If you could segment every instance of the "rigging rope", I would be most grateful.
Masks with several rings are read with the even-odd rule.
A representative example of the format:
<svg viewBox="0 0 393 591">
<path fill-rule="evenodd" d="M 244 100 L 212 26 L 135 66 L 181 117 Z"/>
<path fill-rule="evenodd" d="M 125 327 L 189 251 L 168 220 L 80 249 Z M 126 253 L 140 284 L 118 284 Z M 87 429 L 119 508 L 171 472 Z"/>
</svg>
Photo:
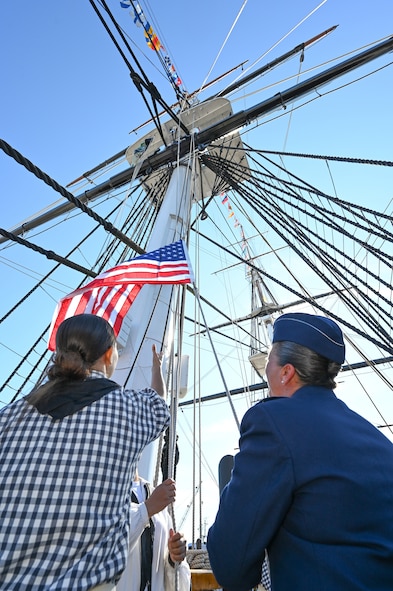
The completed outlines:
<svg viewBox="0 0 393 591">
<path fill-rule="evenodd" d="M 263 186 L 265 199 L 262 204 L 260 194 L 254 195 L 243 186 L 236 186 L 238 193 L 244 197 L 266 223 L 273 227 L 276 233 L 287 242 L 283 229 L 296 240 L 301 242 L 308 253 L 312 244 L 310 236 L 312 232 L 308 229 L 309 235 L 306 239 L 304 232 L 300 232 L 300 227 L 306 228 L 299 220 L 295 222 L 293 218 L 288 218 L 284 211 L 277 208 L 277 200 L 281 200 L 297 209 L 301 209 L 296 204 L 288 202 L 281 195 L 286 193 L 281 188 L 280 195 L 269 193 L 266 189 L 266 182 Z M 367 250 L 371 251 L 374 256 L 379 257 L 382 262 L 384 257 L 390 258 L 388 255 L 370 246 L 366 243 L 357 239 L 334 221 L 328 221 L 326 214 L 323 221 L 325 225 L 358 242 Z M 314 254 L 325 257 L 325 263 L 329 268 L 331 272 L 341 283 L 345 288 L 345 284 L 342 280 L 344 276 L 338 269 L 337 260 L 332 258 L 327 252 L 323 252 L 320 246 L 313 244 Z M 336 284 L 326 276 L 324 271 L 320 270 L 294 243 L 290 241 L 291 248 L 329 285 L 334 289 Z M 378 334 L 385 339 L 386 343 L 390 348 L 391 340 L 390 334 L 380 325 L 381 317 L 378 323 L 372 315 L 367 315 L 362 319 Z M 224 163 L 217 157 L 205 157 L 205 164 L 217 171 Z M 339 295 L 359 316 L 361 315 L 345 293 L 341 291 Z M 260 188 L 256 180 L 258 172 L 254 170 L 252 180 L 248 184 L 253 184 Z M 349 288 L 356 288 L 358 295 L 360 290 L 353 282 L 348 281 Z M 293 196 L 306 203 L 305 199 L 293 192 Z M 274 197 L 275 201 L 267 201 L 266 198 L 269 194 Z M 365 294 L 361 294 L 370 305 L 371 299 Z M 314 203 L 314 208 L 317 212 L 322 208 Z M 387 239 L 387 235 L 382 235 L 374 231 L 376 235 Z M 231 169 L 226 161 L 226 174 Z M 316 217 L 313 213 L 307 212 L 308 217 Z M 376 306 L 379 312 L 384 313 L 383 308 Z M 339 252 L 332 243 L 331 248 Z M 355 223 L 356 227 L 361 227 L 360 223 Z M 323 208 L 323 213 L 328 214 L 327 210 Z M 380 293 L 374 290 L 376 294 L 380 297 Z M 278 223 L 273 225 L 274 218 Z M 319 238 L 319 234 L 313 234 Z M 281 180 L 280 183 L 286 185 Z"/>
<path fill-rule="evenodd" d="M 334 161 L 350 163 L 363 164 L 392 167 L 393 166 L 393 162 L 391 161 L 369 159 L 355 158 L 351 157 L 333 156 L 302 153 L 280 151 L 268 150 L 264 149 L 256 150 L 249 147 L 248 148 L 250 151 L 257 152 L 261 154 L 269 154 L 283 156 L 287 156 L 321 160 Z"/>
<path fill-rule="evenodd" d="M 11 146 L 4 140 L 0 138 L 0 147 L 5 153 L 32 173 L 38 178 L 43 181 L 49 186 L 59 193 L 74 205 L 74 206 L 79 208 L 85 213 L 101 224 L 105 229 L 132 248 L 141 255 L 139 246 L 116 228 L 109 222 L 100 216 L 90 208 L 63 187 L 48 175 L 41 170 L 19 152 Z"/>
<path fill-rule="evenodd" d="M 300 293 L 270 274 L 258 268 L 251 263 L 246 261 L 236 254 L 210 238 L 207 238 L 205 235 L 201 234 L 204 238 L 211 240 L 209 241 L 239 260 L 248 264 L 252 268 L 259 271 L 264 276 L 295 295 L 305 303 L 309 303 L 317 307 L 320 311 L 336 320 L 352 330 L 359 335 L 385 350 L 391 354 L 393 354 L 393 347 L 385 345 L 367 333 L 361 330 L 346 320 L 340 317 L 321 305 L 315 302 L 314 298 L 305 297 Z"/>
<path fill-rule="evenodd" d="M 0 319 L 0 324 L 4 321 L 23 303 L 40 287 L 44 284 L 47 279 L 64 263 L 62 261 L 52 269 Z M 49 329 L 49 324 L 40 335 L 18 364 L 10 373 L 8 377 L 0 388 L 0 392 L 9 385 L 13 377 L 17 376 L 19 370 L 23 365 L 40 341 L 44 339 L 47 334 Z M 111 244 L 109 244 L 105 252 L 97 261 L 97 272 L 89 271 L 81 281 L 77 287 L 81 287 L 89 273 L 93 278 L 104 270 L 108 261 L 113 254 L 117 245 L 114 237 Z M 45 342 L 45 349 L 33 366 L 31 370 L 20 385 L 11 401 L 13 401 L 19 396 L 34 373 L 38 368 L 47 355 L 48 351 Z M 96 232 L 100 225 L 99 223 L 95 228 L 88 233 L 77 245 L 70 250 L 66 256 L 66 263 L 69 256 L 77 250 Z M 124 250 L 118 258 L 117 263 L 125 260 L 129 255 L 129 247 L 124 246 Z M 123 225 L 123 229 L 127 229 L 130 220 L 135 214 L 130 213 L 130 215 Z M 121 207 L 121 203 L 115 206 L 109 214 L 110 217 Z M 18 239 L 17 242 L 24 246 L 28 246 L 27 241 Z M 46 254 L 44 249 L 34 249 L 42 254 Z M 140 215 L 141 211 L 140 208 L 135 208 Z M 143 226 L 139 222 L 138 227 L 141 230 Z M 66 265 L 75 268 L 77 267 L 73 265 Z M 57 258 L 62 259 L 62 257 Z"/>
<path fill-rule="evenodd" d="M 170 116 L 172 119 L 178 123 L 186 134 L 190 133 L 171 108 L 162 98 L 158 90 L 154 84 L 148 80 L 135 55 L 132 51 L 122 31 L 104 0 L 100 0 L 100 4 L 104 9 L 111 20 L 122 40 L 138 66 L 143 78 L 134 70 L 119 45 L 102 16 L 95 5 L 93 0 L 89 0 L 92 6 L 105 28 L 129 69 L 131 78 L 141 95 L 161 137 L 164 145 L 166 145 L 162 130 L 156 103 L 158 102 Z M 153 102 L 154 115 L 143 93 L 142 87 L 148 91 Z"/>
<path fill-rule="evenodd" d="M 219 51 L 201 85 L 197 93 L 198 94 L 202 92 L 205 87 L 206 83 L 218 60 L 229 38 L 232 33 L 235 26 L 240 17 L 240 16 L 244 9 L 246 5 L 248 0 L 243 0 L 243 3 L 233 23 L 232 24 L 230 29 Z"/>
<path fill-rule="evenodd" d="M 15 242 L 43 255 L 50 260 L 54 260 L 68 267 L 78 271 L 88 276 L 92 277 L 96 277 L 97 274 L 90 270 L 76 263 L 74 263 L 66 258 L 56 254 L 54 251 L 45 249 L 14 234 L 13 233 L 2 228 L 0 228 L 0 234 L 6 238 Z"/>
<path fill-rule="evenodd" d="M 18 371 L 24 362 L 25 359 L 33 352 L 35 348 L 44 337 L 47 333 L 49 329 L 49 324 L 42 332 L 30 348 L 17 366 L 0 388 L 1 393 L 7 385 L 8 385 L 12 378 Z M 30 378 L 33 373 L 37 368 L 42 360 L 46 356 L 48 352 L 46 348 L 45 352 L 41 356 L 37 364 L 33 367 L 31 371 L 20 386 L 16 393 L 10 402 L 13 402 L 18 396 L 21 392 L 24 387 L 28 382 Z"/>
</svg>

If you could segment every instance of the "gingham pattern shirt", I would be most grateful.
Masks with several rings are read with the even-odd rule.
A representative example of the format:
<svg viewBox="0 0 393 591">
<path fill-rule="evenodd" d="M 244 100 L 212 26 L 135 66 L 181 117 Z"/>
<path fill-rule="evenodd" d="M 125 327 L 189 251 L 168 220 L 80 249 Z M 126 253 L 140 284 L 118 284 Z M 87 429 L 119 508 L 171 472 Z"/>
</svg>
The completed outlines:
<svg viewBox="0 0 393 591">
<path fill-rule="evenodd" d="M 59 590 L 85 591 L 103 582 L 116 581 L 125 567 L 128 548 L 131 508 L 130 498 L 133 473 L 143 448 L 159 436 L 169 422 L 169 413 L 165 401 L 153 390 L 148 388 L 139 392 L 119 387 L 92 404 L 72 415 L 59 420 L 41 414 L 23 399 L 4 407 L 0 413 L 0 590 L 36 591 Z M 98 372 L 92 372 L 92 378 L 104 377 Z"/>
</svg>

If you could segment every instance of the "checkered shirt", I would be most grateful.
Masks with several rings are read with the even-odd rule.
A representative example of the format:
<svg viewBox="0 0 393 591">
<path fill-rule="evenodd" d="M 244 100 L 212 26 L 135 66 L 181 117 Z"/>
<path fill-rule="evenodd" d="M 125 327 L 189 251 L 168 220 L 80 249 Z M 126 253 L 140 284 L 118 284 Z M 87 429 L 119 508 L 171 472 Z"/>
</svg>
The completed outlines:
<svg viewBox="0 0 393 591">
<path fill-rule="evenodd" d="M 166 402 L 153 390 L 148 388 L 139 392 L 119 387 L 92 404 L 72 415 L 59 420 L 41 414 L 23 399 L 4 407 L 0 413 L 0 590 L 37 591 L 85 591 L 101 583 L 117 580 L 126 564 L 130 523 L 130 497 L 133 474 L 143 448 L 160 435 L 170 421 Z M 104 377 L 98 372 L 93 372 L 92 378 Z"/>
</svg>

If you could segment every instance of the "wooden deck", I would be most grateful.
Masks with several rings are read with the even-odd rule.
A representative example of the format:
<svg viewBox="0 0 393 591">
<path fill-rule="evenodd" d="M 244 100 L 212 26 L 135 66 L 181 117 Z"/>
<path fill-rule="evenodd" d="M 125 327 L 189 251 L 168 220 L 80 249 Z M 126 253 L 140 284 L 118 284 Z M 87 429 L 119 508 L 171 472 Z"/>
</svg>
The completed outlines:
<svg viewBox="0 0 393 591">
<path fill-rule="evenodd" d="M 191 575 L 192 591 L 208 591 L 221 589 L 215 578 L 211 570 L 203 569 L 191 569 Z"/>
</svg>

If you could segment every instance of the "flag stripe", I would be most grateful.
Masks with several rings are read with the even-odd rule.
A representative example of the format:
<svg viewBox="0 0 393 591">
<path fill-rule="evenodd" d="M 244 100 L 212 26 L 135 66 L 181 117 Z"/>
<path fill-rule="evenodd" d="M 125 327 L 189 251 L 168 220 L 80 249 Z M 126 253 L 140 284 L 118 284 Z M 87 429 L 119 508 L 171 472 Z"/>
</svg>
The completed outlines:
<svg viewBox="0 0 393 591">
<path fill-rule="evenodd" d="M 83 291 L 87 288 L 92 289 L 96 284 L 100 286 L 105 285 L 114 285 L 117 283 L 132 280 L 133 283 L 143 282 L 162 283 L 156 279 L 172 279 L 177 276 L 177 282 L 190 283 L 190 275 L 188 265 L 163 264 L 159 265 L 155 264 L 144 264 L 141 269 L 141 265 L 123 264 L 113 268 L 93 280 L 86 286 L 75 291 L 74 294 Z"/>
<path fill-rule="evenodd" d="M 119 334 L 123 320 L 143 284 L 184 284 L 193 282 L 193 274 L 188 255 L 184 242 L 181 240 L 137 257 L 129 261 L 124 262 L 98 276 L 85 286 L 74 291 L 60 300 L 53 316 L 49 334 L 48 347 L 52 352 L 55 348 L 55 340 L 57 329 L 63 320 L 71 316 L 86 313 L 90 313 L 103 317 L 113 326 L 116 336 Z"/>
<path fill-rule="evenodd" d="M 124 317 L 142 286 L 140 285 L 132 285 L 128 284 L 113 288 L 100 290 L 100 294 L 94 305 L 92 313 L 93 313 L 106 319 L 113 327 L 115 334 L 119 333 Z"/>
</svg>

